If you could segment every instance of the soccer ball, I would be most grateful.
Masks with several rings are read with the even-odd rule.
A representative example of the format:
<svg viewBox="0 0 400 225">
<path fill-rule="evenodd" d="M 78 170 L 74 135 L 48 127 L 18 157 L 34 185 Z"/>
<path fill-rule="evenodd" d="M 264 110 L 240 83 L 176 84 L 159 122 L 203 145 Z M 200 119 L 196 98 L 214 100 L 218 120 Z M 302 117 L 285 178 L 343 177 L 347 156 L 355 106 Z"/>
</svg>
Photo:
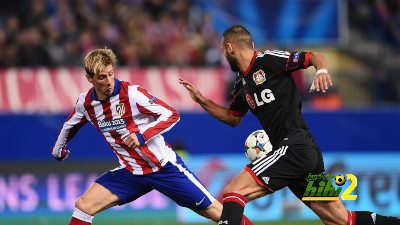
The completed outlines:
<svg viewBox="0 0 400 225">
<path fill-rule="evenodd" d="M 346 180 L 346 178 L 342 175 L 337 175 L 335 179 L 335 183 L 339 186 L 341 186 L 345 184 Z"/>
<path fill-rule="evenodd" d="M 266 134 L 264 130 L 256 130 L 249 135 L 245 142 L 245 154 L 250 161 L 252 162 L 266 155 L 270 152 L 271 152 L 273 147 L 271 143 L 270 142 L 268 135 Z"/>
</svg>

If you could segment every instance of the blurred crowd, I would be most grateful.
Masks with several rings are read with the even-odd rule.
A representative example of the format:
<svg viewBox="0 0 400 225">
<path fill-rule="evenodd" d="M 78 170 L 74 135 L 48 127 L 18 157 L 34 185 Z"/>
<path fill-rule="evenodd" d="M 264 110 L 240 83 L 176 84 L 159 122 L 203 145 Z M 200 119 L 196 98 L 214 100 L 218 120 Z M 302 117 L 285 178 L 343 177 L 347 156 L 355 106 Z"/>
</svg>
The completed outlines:
<svg viewBox="0 0 400 225">
<path fill-rule="evenodd" d="M 351 28 L 357 29 L 363 33 L 366 36 L 377 41 L 383 42 L 391 45 L 399 50 L 400 50 L 400 0 L 349 0 L 349 24 Z"/>
<path fill-rule="evenodd" d="M 368 41 L 364 42 L 360 40 L 354 40 L 360 43 L 359 47 L 358 54 L 351 54 L 355 57 L 361 60 L 368 69 L 363 75 L 370 78 L 365 85 L 372 94 L 371 99 L 376 102 L 391 103 L 399 103 L 400 99 L 400 36 L 400 0 L 349 0 L 349 26 L 352 31 L 361 34 Z"/>
<path fill-rule="evenodd" d="M 28 67 L 43 66 L 81 66 L 82 59 L 88 51 L 98 47 L 105 47 L 113 49 L 117 54 L 119 65 L 133 66 L 170 65 L 189 66 L 204 65 L 211 66 L 220 64 L 220 40 L 213 28 L 210 15 L 194 7 L 192 0 L 172 0 L 168 1 L 160 0 L 13 0 L 0 2 L 0 67 L 24 66 Z"/>
<path fill-rule="evenodd" d="M 117 56 L 119 65 L 132 67 L 163 66 L 220 66 L 222 57 L 220 50 L 220 33 L 217 33 L 213 17 L 205 8 L 199 7 L 199 3 L 208 4 L 207 0 L 43 0 L 13 0 L 9 1 L 0 1 L 0 68 L 13 67 L 37 67 L 41 66 L 54 67 L 62 66 L 71 67 L 82 66 L 83 57 L 92 49 L 105 47 L 113 49 Z M 353 100 L 380 102 L 399 102 L 400 98 L 400 65 L 396 59 L 400 60 L 400 0 L 350 0 L 344 1 L 348 8 L 348 23 L 352 41 L 346 49 L 337 50 L 363 63 L 367 71 L 339 71 L 338 74 L 342 74 L 341 80 L 349 79 L 350 87 L 362 84 L 357 93 L 353 93 L 354 90 L 339 90 L 341 96 L 370 96 L 357 98 Z M 227 15 L 223 15 L 228 19 L 233 19 Z M 235 3 L 240 6 L 240 0 Z M 374 48 L 376 51 L 366 51 Z M 228 0 L 223 2 L 230 4 Z"/>
</svg>

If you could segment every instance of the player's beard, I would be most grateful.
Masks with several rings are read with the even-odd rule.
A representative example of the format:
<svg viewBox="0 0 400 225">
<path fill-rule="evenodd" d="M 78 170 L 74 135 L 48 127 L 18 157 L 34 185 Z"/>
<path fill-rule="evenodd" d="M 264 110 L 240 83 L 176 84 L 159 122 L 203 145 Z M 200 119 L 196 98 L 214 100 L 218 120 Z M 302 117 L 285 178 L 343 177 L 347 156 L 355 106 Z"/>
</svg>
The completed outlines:
<svg viewBox="0 0 400 225">
<path fill-rule="evenodd" d="M 239 72 L 240 70 L 240 69 L 237 64 L 237 62 L 235 58 L 229 55 L 228 54 L 227 59 L 226 57 L 228 64 L 229 62 L 230 67 L 233 72 Z"/>
</svg>

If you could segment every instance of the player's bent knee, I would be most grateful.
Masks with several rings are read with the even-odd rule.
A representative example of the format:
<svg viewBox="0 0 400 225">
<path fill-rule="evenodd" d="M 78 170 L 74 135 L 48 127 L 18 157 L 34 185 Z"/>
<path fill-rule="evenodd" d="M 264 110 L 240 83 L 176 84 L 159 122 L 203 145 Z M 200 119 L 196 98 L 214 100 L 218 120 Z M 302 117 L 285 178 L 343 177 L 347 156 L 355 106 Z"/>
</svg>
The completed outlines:
<svg viewBox="0 0 400 225">
<path fill-rule="evenodd" d="M 235 185 L 234 186 L 231 182 L 230 184 L 226 185 L 224 189 L 223 190 L 223 194 L 231 193 L 234 192 L 234 193 L 237 192 Z"/>
<path fill-rule="evenodd" d="M 87 214 L 92 215 L 92 216 L 96 214 L 97 212 L 95 211 L 91 205 L 84 196 L 80 196 L 75 202 L 75 207 L 79 209 Z"/>
</svg>

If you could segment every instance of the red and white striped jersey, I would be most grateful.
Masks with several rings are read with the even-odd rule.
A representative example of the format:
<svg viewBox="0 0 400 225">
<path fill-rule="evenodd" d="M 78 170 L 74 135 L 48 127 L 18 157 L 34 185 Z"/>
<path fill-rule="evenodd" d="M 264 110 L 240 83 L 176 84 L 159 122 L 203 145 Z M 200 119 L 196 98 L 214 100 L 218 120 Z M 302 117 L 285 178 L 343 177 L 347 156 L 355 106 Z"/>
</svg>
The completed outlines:
<svg viewBox="0 0 400 225">
<path fill-rule="evenodd" d="M 126 82 L 115 79 L 115 86 L 113 94 L 110 98 L 104 101 L 97 100 L 95 93 L 94 88 L 80 95 L 77 101 L 75 108 L 64 123 L 56 142 L 52 149 L 52 153 L 54 157 L 59 158 L 65 155 L 66 144 L 78 131 L 81 127 L 89 121 L 99 130 L 117 156 L 122 167 L 126 168 L 134 174 L 138 175 L 147 174 L 158 171 L 169 161 L 176 162 L 176 157 L 175 153 L 172 149 L 165 141 L 161 134 L 169 130 L 179 121 L 180 117 L 178 112 L 167 104 L 151 95 L 148 91 L 137 85 L 132 85 Z M 143 137 L 146 143 L 134 149 L 130 148 L 125 144 L 124 139 L 131 133 L 140 133 Z"/>
</svg>

